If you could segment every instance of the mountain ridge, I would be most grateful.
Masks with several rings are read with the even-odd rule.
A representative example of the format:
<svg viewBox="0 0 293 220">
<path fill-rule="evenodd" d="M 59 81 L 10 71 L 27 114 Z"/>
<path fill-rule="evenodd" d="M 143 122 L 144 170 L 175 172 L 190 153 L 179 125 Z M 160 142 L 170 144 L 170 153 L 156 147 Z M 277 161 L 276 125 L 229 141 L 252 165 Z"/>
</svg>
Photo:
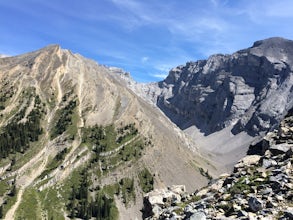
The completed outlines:
<svg viewBox="0 0 293 220">
<path fill-rule="evenodd" d="M 148 104 L 125 86 L 121 80 L 114 74 L 114 70 L 66 50 L 62 49 L 57 45 L 50 45 L 40 50 L 17 56 L 0 59 L 1 107 L 1 114 L 0 121 L 2 132 L 1 151 L 9 151 L 0 162 L 1 177 L 0 184 L 1 193 L 0 208 L 6 215 L 6 219 L 25 217 L 28 213 L 21 212 L 21 207 L 29 202 L 25 199 L 32 193 L 41 205 L 34 210 L 40 209 L 43 213 L 35 213 L 36 216 L 43 214 L 48 217 L 55 215 L 60 217 L 68 214 L 66 206 L 69 192 L 63 184 L 65 182 L 74 187 L 79 187 L 78 183 L 69 180 L 81 175 L 76 171 L 86 167 L 92 179 L 90 187 L 95 187 L 97 195 L 105 188 L 114 187 L 117 182 L 122 181 L 119 187 L 123 186 L 122 182 L 135 184 L 135 192 L 137 203 L 132 202 L 128 207 L 128 198 L 125 194 L 121 195 L 123 199 L 106 194 L 117 202 L 120 215 L 122 219 L 129 215 L 139 217 L 142 199 L 142 190 L 138 176 L 145 169 L 153 175 L 152 186 L 157 187 L 170 183 L 181 182 L 190 190 L 196 185 L 204 185 L 207 181 L 206 177 L 202 176 L 197 167 L 213 169 L 215 173 L 219 172 L 211 167 L 203 157 L 197 152 L 195 143 L 175 126 L 159 111 Z M 50 192 L 54 189 L 58 191 L 62 197 L 57 203 L 59 208 L 53 210 L 44 205 L 45 201 L 36 195 Z M 6 134 L 15 139 L 15 148 L 5 142 Z M 22 136 L 17 136 L 22 125 L 25 132 Z M 33 131 L 31 124 L 35 121 L 38 127 Z M 77 211 L 73 216 L 82 215 L 81 211 Z M 105 143 L 101 145 L 94 142 L 98 140 Z M 102 141 L 92 136 L 103 137 Z M 13 133 L 10 128 L 18 128 Z M 9 192 L 13 189 L 17 189 L 14 193 Z M 179 169 L 186 172 L 179 173 Z M 77 209 L 83 204 L 78 204 Z"/>
<path fill-rule="evenodd" d="M 55 216 L 62 218 L 74 217 L 81 218 L 98 215 L 91 207 L 99 210 L 98 201 L 102 200 L 112 208 L 107 215 L 116 216 L 118 211 L 121 219 L 140 218 L 143 194 L 153 188 L 162 188 L 167 185 L 180 184 L 186 185 L 188 191 L 206 185 L 209 179 L 232 169 L 237 161 L 246 155 L 249 146 L 278 125 L 293 104 L 293 77 L 292 72 L 293 46 L 292 41 L 279 38 L 256 41 L 252 47 L 227 55 L 212 55 L 206 60 L 191 62 L 171 69 L 167 78 L 162 82 L 145 84 L 136 83 L 127 72 L 118 68 L 105 66 L 61 48 L 59 45 L 51 45 L 36 51 L 13 57 L 0 58 L 0 126 L 0 151 L 5 153 L 0 161 L 0 215 L 6 214 L 6 220 L 19 217 L 36 218 L 48 218 Z M 41 213 L 32 212 L 33 217 L 21 210 L 28 204 L 32 205 L 29 200 L 36 200 L 33 210 L 41 210 Z M 52 210 L 45 201 L 48 194 L 57 195 L 51 198 L 56 207 Z M 14 148 L 9 144 L 7 140 L 14 141 Z M 85 208 L 84 199 L 89 202 Z M 74 194 L 73 189 L 82 194 Z"/>
</svg>

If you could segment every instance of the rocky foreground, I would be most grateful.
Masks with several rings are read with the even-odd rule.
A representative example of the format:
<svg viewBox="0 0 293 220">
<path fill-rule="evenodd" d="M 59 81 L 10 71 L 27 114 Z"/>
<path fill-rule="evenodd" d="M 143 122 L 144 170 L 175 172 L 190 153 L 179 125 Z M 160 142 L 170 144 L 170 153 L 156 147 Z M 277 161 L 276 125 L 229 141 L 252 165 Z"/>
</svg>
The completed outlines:
<svg viewBox="0 0 293 220">
<path fill-rule="evenodd" d="M 293 204 L 292 200 L 293 196 L 293 171 L 292 167 L 293 159 L 293 115 L 291 111 L 283 121 L 278 129 L 271 132 L 260 142 L 254 146 L 251 146 L 249 153 L 254 152 L 255 154 L 246 156 L 235 165 L 232 175 L 224 174 L 218 179 L 211 181 L 208 186 L 190 195 L 185 194 L 184 187 L 171 187 L 167 189 L 159 191 L 151 192 L 145 196 L 144 206 L 145 219 L 190 219 L 194 220 L 217 219 L 293 219 Z"/>
</svg>

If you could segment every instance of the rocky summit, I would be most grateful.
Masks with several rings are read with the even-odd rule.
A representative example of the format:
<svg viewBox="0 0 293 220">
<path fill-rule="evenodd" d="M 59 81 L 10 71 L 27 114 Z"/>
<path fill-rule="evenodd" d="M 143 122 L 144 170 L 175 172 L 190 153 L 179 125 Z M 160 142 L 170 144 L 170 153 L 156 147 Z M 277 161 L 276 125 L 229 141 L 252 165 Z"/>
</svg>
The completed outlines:
<svg viewBox="0 0 293 220">
<path fill-rule="evenodd" d="M 187 194 L 182 190 L 176 195 L 171 189 L 155 194 L 157 199 L 154 199 L 154 192 L 150 192 L 145 198 L 145 212 L 149 219 L 187 219 L 194 220 L 217 219 L 277 219 L 288 220 L 293 219 L 293 169 L 292 165 L 293 161 L 293 112 L 292 110 L 282 122 L 279 128 L 267 134 L 266 136 L 258 145 L 263 147 L 259 154 L 249 155 L 240 160 L 235 166 L 232 174 L 222 174 L 219 179 L 211 181 L 208 186 L 192 194 Z"/>
<path fill-rule="evenodd" d="M 138 88 L 146 99 L 152 102 L 165 113 L 165 115 L 195 141 L 203 154 L 211 155 L 213 161 L 217 161 L 219 166 L 225 167 L 231 170 L 233 166 L 240 158 L 244 156 L 249 145 L 263 136 L 269 131 L 274 129 L 293 106 L 293 95 L 292 91 L 293 81 L 293 41 L 276 37 L 255 42 L 252 47 L 238 51 L 230 55 L 216 54 L 211 56 L 207 59 L 194 62 L 189 62 L 171 69 L 166 79 L 160 82 L 147 84 Z"/>
<path fill-rule="evenodd" d="M 293 65 L 293 41 L 287 40 L 280 38 L 271 38 L 261 41 L 255 42 L 251 48 L 241 50 L 231 55 L 225 55 L 219 54 L 211 56 L 206 60 L 202 60 L 195 62 L 189 62 L 184 65 L 173 68 L 166 79 L 158 84 L 162 92 L 158 95 L 157 104 L 180 128 L 185 129 L 195 124 L 205 135 L 207 135 L 220 130 L 228 126 L 232 125 L 232 132 L 236 134 L 244 130 L 251 136 L 255 136 L 262 132 L 270 130 L 279 123 L 282 118 L 293 105 L 292 87 L 293 83 L 293 77 L 292 73 Z"/>
</svg>

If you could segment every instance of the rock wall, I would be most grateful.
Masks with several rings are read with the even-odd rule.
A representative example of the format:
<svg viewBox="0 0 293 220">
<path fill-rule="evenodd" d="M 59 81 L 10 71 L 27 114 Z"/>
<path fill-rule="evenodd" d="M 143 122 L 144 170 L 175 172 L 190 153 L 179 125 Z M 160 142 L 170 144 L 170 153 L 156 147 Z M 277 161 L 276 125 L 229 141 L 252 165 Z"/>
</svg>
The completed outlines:
<svg viewBox="0 0 293 220">
<path fill-rule="evenodd" d="M 219 54 L 211 56 L 206 60 L 202 60 L 195 62 L 189 62 L 184 65 L 173 68 L 166 79 L 155 86 L 151 83 L 149 90 L 144 89 L 149 95 L 150 99 L 155 100 L 158 107 L 175 123 L 183 130 L 193 125 L 200 129 L 206 135 L 218 131 L 228 126 L 233 125 L 232 133 L 236 134 L 242 131 L 246 131 L 250 136 L 256 136 L 269 130 L 277 126 L 286 113 L 293 105 L 293 75 L 292 71 L 293 57 L 293 41 L 287 40 L 280 38 L 271 38 L 266 40 L 255 42 L 251 48 L 239 51 L 231 55 L 225 55 Z"/>
</svg>

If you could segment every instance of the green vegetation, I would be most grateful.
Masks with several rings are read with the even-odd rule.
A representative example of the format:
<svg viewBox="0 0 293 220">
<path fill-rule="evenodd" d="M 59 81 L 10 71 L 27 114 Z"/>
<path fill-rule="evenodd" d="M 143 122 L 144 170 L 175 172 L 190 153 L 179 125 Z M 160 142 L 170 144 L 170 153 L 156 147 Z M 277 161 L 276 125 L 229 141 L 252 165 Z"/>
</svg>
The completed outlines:
<svg viewBox="0 0 293 220">
<path fill-rule="evenodd" d="M 212 176 L 209 174 L 208 170 L 206 171 L 204 171 L 204 169 L 200 167 L 199 168 L 200 174 L 205 177 L 209 180 L 212 180 Z"/>
<path fill-rule="evenodd" d="M 3 87 L 0 91 L 0 110 L 4 110 L 6 106 L 6 104 L 8 101 L 8 100 L 12 98 L 15 92 L 14 93 L 14 89 L 13 86 L 7 87 L 5 87 L 6 86 L 9 84 L 7 82 L 4 84 L 4 88 Z"/>
<path fill-rule="evenodd" d="M 261 175 L 259 172 L 255 172 L 256 170 L 256 168 L 252 168 L 254 169 L 249 172 L 253 174 L 243 177 L 239 178 L 239 179 L 229 190 L 230 195 L 241 194 L 244 192 L 248 193 L 253 192 L 252 186 L 258 186 L 261 184 L 268 183 L 269 178 L 268 177 L 264 178 L 264 180 L 260 182 L 256 181 L 256 179 L 260 178 L 262 179 Z"/>
<path fill-rule="evenodd" d="M 138 175 L 139 179 L 139 183 L 141 188 L 144 193 L 147 193 L 154 189 L 153 188 L 154 180 L 152 175 L 147 168 L 144 168 Z"/>
<path fill-rule="evenodd" d="M 25 191 L 23 199 L 16 213 L 17 218 L 22 219 L 39 219 L 43 218 L 50 219 L 64 219 L 64 211 L 67 211 L 67 216 L 71 218 L 86 219 L 118 219 L 118 210 L 115 203 L 115 197 L 119 198 L 127 206 L 136 200 L 134 177 L 117 179 L 117 182 L 110 185 L 98 186 L 98 180 L 99 176 L 111 171 L 126 162 L 130 165 L 142 155 L 142 150 L 150 143 L 144 138 L 140 136 L 134 124 L 129 124 L 115 130 L 114 125 L 102 126 L 95 126 L 82 129 L 82 143 L 81 148 L 89 148 L 84 153 L 92 155 L 91 160 L 81 168 L 74 170 L 70 175 L 63 183 L 58 183 L 53 186 L 49 186 L 41 191 L 36 189 L 49 181 L 49 178 L 38 183 L 37 186 L 29 188 Z M 68 148 L 64 148 L 55 157 L 50 159 L 45 170 L 39 177 L 41 179 L 60 166 L 69 150 Z M 145 169 L 139 173 L 139 183 L 142 189 L 146 192 L 153 188 L 153 177 L 149 170 Z M 4 183 L 0 182 L 0 193 L 3 184 L 3 194 L 9 190 Z M 56 124 L 66 118 L 61 116 L 59 111 Z M 69 112 L 75 104 L 70 104 L 66 111 Z M 71 125 L 65 125 L 67 134 Z M 74 109 L 70 114 L 64 113 L 64 115 L 74 115 Z M 16 154 L 16 167 L 18 163 L 18 157 Z M 7 209 L 3 206 L 3 213 Z M 30 213 L 26 213 L 25 210 L 30 210 Z M 81 155 L 75 159 L 80 160 Z M 11 161 L 15 159 L 10 156 Z"/>
<path fill-rule="evenodd" d="M 89 206 L 90 212 L 92 217 L 96 217 L 96 219 L 103 220 L 108 220 L 117 219 L 118 217 L 118 211 L 114 203 L 114 199 L 112 198 L 108 198 L 107 195 L 102 192 L 98 192 L 95 197 L 95 200 L 90 203 L 90 208 Z"/>
<path fill-rule="evenodd" d="M 0 196 L 3 197 L 5 193 L 9 190 L 9 184 L 8 186 L 7 180 L 1 180 L 0 183 Z"/>
<path fill-rule="evenodd" d="M 42 135 L 43 130 L 41 126 L 42 112 L 42 107 L 40 99 L 38 95 L 35 96 L 34 101 L 34 108 L 29 112 L 27 116 L 26 115 L 27 109 L 30 102 L 35 93 L 30 91 L 23 94 L 29 96 L 26 106 L 21 109 L 18 113 L 16 113 L 12 119 L 2 130 L 0 134 L 0 154 L 3 159 L 9 156 L 9 154 L 18 152 L 23 153 L 29 148 L 31 142 L 35 142 L 39 140 L 39 135 Z"/>
<path fill-rule="evenodd" d="M 111 195 L 108 195 L 102 190 L 98 187 L 96 190 L 90 189 L 90 183 L 87 171 L 87 169 L 80 172 L 80 183 L 71 185 L 71 192 L 69 197 L 69 201 L 66 206 L 69 213 L 69 218 L 76 218 L 89 219 L 93 217 L 97 219 L 118 219 L 118 212 L 114 202 L 113 194 Z M 108 187 L 109 191 L 113 192 L 113 187 Z"/>
<path fill-rule="evenodd" d="M 109 125 L 105 127 L 96 125 L 88 128 L 84 128 L 82 132 L 83 136 L 82 141 L 83 145 L 87 146 L 94 153 L 90 161 L 91 163 L 91 167 L 96 167 L 96 172 L 100 177 L 103 173 L 111 171 L 123 163 L 129 162 L 133 162 L 138 159 L 142 155 L 142 151 L 146 146 L 150 144 L 150 141 L 148 142 L 139 135 L 134 123 L 133 124 L 129 124 L 115 130 L 114 125 Z"/>
<path fill-rule="evenodd" d="M 135 197 L 134 184 L 134 179 L 126 178 L 124 178 L 119 181 L 121 195 L 124 203 L 127 205 L 130 203 L 128 202 L 135 200 L 136 195 Z"/>
<path fill-rule="evenodd" d="M 39 208 L 40 206 L 43 211 L 44 209 L 43 213 L 46 213 L 46 218 L 44 219 L 64 219 L 64 207 L 65 199 L 60 195 L 59 188 L 55 187 L 50 187 L 40 192 L 36 191 L 35 195 L 36 195 L 39 202 L 40 203 Z M 34 210 L 39 213 L 40 213 L 40 210 Z"/>
<path fill-rule="evenodd" d="M 227 203 L 228 204 L 221 205 L 218 207 L 224 210 L 225 214 L 226 217 L 230 216 L 234 211 L 234 209 L 232 204 L 229 200 Z"/>
<path fill-rule="evenodd" d="M 52 171 L 60 166 L 65 157 L 68 152 L 68 150 L 69 149 L 65 148 L 63 150 L 57 153 L 57 154 L 46 167 L 46 168 L 39 177 L 41 179 L 43 178 Z"/>
<path fill-rule="evenodd" d="M 0 217 L 2 220 L 3 216 L 3 208 L 4 207 L 0 206 Z"/>
<path fill-rule="evenodd" d="M 41 208 L 37 198 L 37 193 L 34 189 L 30 188 L 24 192 L 21 203 L 17 210 L 16 218 L 14 219 L 41 219 L 41 215 L 40 217 L 41 212 Z"/>
<path fill-rule="evenodd" d="M 63 212 L 65 200 L 62 197 L 61 198 L 57 188 L 48 188 L 42 191 L 38 191 L 34 188 L 27 188 L 23 195 L 22 200 L 16 212 L 16 219 L 64 219 L 64 215 Z"/>
<path fill-rule="evenodd" d="M 97 125 L 92 127 L 86 128 L 83 129 L 83 143 L 93 146 L 94 144 L 95 148 L 93 150 L 98 153 L 102 152 L 106 152 L 114 149 L 125 143 L 133 138 L 138 134 L 138 130 L 135 128 L 135 124 L 133 123 L 134 124 L 129 124 L 121 128 L 117 129 L 117 132 L 115 129 L 114 125 L 109 125 L 105 127 Z"/>
<path fill-rule="evenodd" d="M 52 128 L 51 133 L 51 139 L 53 139 L 62 134 L 68 129 L 70 125 L 73 125 L 73 119 L 74 111 L 77 105 L 77 101 L 76 100 L 72 100 L 68 102 L 68 103 L 64 108 L 60 109 L 56 112 L 56 118 L 57 116 L 56 122 Z"/>
<path fill-rule="evenodd" d="M 7 179 L 6 181 L 7 185 L 3 187 L 5 187 L 5 193 L 4 191 L 3 196 L 1 196 L 3 200 L 3 203 L 1 207 L 0 208 L 2 213 L 0 213 L 4 216 L 6 213 L 12 206 L 16 201 L 17 189 L 16 190 L 15 180 L 13 178 L 8 181 Z M 8 183 L 9 181 L 9 185 Z"/>
<path fill-rule="evenodd" d="M 109 156 L 106 156 L 100 157 L 100 159 L 102 163 L 102 169 L 105 171 L 109 170 L 115 167 L 121 163 L 125 163 L 130 161 L 134 162 L 137 159 L 142 155 L 142 149 L 143 151 L 145 145 L 142 140 L 138 139 L 126 145 L 121 147 L 120 150 L 113 154 Z"/>
<path fill-rule="evenodd" d="M 248 184 L 244 183 L 246 182 L 246 177 L 241 177 L 229 190 L 229 192 L 231 195 L 240 194 L 244 192 L 245 191 L 246 191 L 250 192 L 250 188 L 251 188 Z"/>
<path fill-rule="evenodd" d="M 129 178 L 125 178 L 121 179 L 115 184 L 110 185 L 106 185 L 102 187 L 98 186 L 94 187 L 90 177 L 91 172 L 88 166 L 78 172 L 75 172 L 75 175 L 71 177 L 67 180 L 69 184 L 65 182 L 60 192 L 63 198 L 67 197 L 66 198 L 66 207 L 68 212 L 68 216 L 71 218 L 92 219 L 90 218 L 99 219 L 118 219 L 118 211 L 115 204 L 114 199 L 115 195 L 121 198 L 125 205 L 128 205 L 130 202 L 135 200 L 134 179 Z M 74 177 L 72 181 L 70 180 Z"/>
</svg>

